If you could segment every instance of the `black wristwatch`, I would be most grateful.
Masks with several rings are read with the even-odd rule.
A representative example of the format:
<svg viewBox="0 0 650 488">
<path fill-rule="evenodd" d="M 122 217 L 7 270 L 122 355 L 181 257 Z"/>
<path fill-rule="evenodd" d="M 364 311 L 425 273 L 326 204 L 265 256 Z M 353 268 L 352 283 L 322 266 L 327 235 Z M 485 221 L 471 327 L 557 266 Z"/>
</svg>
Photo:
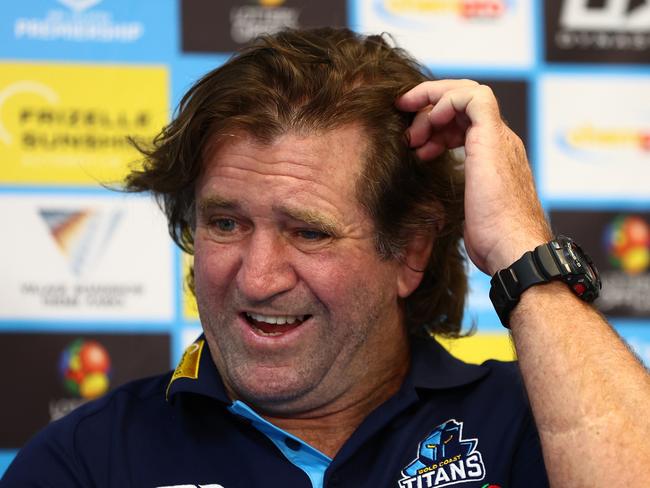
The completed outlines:
<svg viewBox="0 0 650 488">
<path fill-rule="evenodd" d="M 569 286 L 576 296 L 587 302 L 592 302 L 597 298 L 602 285 L 599 274 L 590 257 L 571 239 L 565 236 L 558 236 L 556 239 L 527 252 L 510 266 L 497 272 L 491 280 L 490 298 L 503 325 L 509 329 L 509 317 L 512 310 L 517 304 L 522 293 L 531 286 L 558 279 L 564 282 Z"/>
</svg>

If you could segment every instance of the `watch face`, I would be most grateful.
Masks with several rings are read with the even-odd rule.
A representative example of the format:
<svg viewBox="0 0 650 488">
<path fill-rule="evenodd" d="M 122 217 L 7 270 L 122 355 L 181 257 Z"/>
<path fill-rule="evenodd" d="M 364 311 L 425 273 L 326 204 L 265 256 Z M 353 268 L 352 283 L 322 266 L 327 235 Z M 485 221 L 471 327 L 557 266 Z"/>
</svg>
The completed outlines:
<svg viewBox="0 0 650 488">
<path fill-rule="evenodd" d="M 571 241 L 570 244 L 570 253 L 575 262 L 580 264 L 583 274 L 584 272 L 589 281 L 595 284 L 599 281 L 599 276 L 597 271 L 591 259 L 575 242 Z"/>
<path fill-rule="evenodd" d="M 578 262 L 582 264 L 585 261 L 583 257 L 584 253 L 580 247 L 573 241 L 569 241 L 566 246 L 565 250 L 566 249 L 570 256 L 573 261 Z"/>
<path fill-rule="evenodd" d="M 598 295 L 601 285 L 599 274 L 590 257 L 574 242 L 571 239 L 561 236 L 557 240 L 561 248 L 561 256 L 567 266 L 568 273 L 564 273 L 562 279 L 569 284 L 577 295 L 587 301 L 593 301 Z"/>
<path fill-rule="evenodd" d="M 558 255 L 566 268 L 566 271 L 570 274 L 580 274 L 585 273 L 584 269 L 581 249 L 572 241 L 567 238 L 561 239 L 557 239 L 561 246 Z"/>
</svg>

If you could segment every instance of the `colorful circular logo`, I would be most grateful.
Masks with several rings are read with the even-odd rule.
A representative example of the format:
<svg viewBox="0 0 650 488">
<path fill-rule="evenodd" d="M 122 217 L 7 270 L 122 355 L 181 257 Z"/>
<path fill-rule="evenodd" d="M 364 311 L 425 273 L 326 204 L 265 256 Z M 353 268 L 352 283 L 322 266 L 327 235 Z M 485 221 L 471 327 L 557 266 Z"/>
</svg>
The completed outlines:
<svg viewBox="0 0 650 488">
<path fill-rule="evenodd" d="M 650 264 L 650 227 L 646 221 L 640 217 L 632 215 L 624 216 L 616 217 L 607 228 L 605 232 L 605 244 L 612 264 L 630 274 L 636 274 L 644 272 Z"/>
<path fill-rule="evenodd" d="M 106 350 L 98 341 L 77 339 L 62 352 L 59 364 L 59 369 L 65 388 L 70 394 L 87 399 L 94 399 L 104 394 L 109 389 L 111 361 Z"/>
</svg>

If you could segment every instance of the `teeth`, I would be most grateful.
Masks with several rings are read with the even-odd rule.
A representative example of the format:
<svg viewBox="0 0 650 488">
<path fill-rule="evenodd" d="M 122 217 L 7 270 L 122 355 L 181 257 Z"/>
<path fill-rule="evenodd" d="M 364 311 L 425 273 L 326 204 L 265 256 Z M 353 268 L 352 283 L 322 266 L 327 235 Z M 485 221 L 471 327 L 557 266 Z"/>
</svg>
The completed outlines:
<svg viewBox="0 0 650 488">
<path fill-rule="evenodd" d="M 256 321 L 271 324 L 281 325 L 286 324 L 292 324 L 298 321 L 303 322 L 306 316 L 307 315 L 301 315 L 297 316 L 293 315 L 277 316 L 269 316 L 247 312 L 246 311 L 246 316 Z"/>
<path fill-rule="evenodd" d="M 257 329 L 258 333 L 264 336 L 268 336 L 266 337 L 273 336 L 278 336 L 283 334 L 280 332 L 265 332 L 259 329 Z"/>
</svg>

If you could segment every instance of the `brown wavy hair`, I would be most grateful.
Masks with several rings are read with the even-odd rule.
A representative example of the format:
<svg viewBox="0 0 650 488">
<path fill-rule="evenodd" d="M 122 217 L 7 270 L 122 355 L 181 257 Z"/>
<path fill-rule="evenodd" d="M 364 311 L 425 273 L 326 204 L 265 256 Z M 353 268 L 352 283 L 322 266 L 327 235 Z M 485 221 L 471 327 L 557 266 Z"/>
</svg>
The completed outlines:
<svg viewBox="0 0 650 488">
<path fill-rule="evenodd" d="M 394 104 L 397 97 L 432 76 L 405 51 L 395 47 L 386 36 L 363 36 L 346 29 L 322 28 L 310 30 L 288 30 L 258 38 L 221 66 L 201 78 L 182 99 L 174 118 L 154 140 L 151 148 L 137 146 L 144 157 L 143 164 L 128 175 L 125 186 L 127 191 L 148 191 L 153 193 L 166 214 L 171 237 L 186 253 L 193 254 L 193 233 L 195 214 L 194 185 L 202 170 L 202 156 L 215 137 L 236 130 L 244 131 L 266 144 L 286 132 L 316 133 L 352 124 L 361 124 L 370 142 L 365 164 L 356 186 L 359 200 L 376 224 L 376 249 L 385 259 L 400 259 L 406 243 L 414 236 L 436 233 L 435 244 L 420 285 L 404 302 L 406 324 L 412 332 L 426 332 L 453 336 L 459 334 L 467 285 L 465 262 L 460 246 L 463 218 L 463 171 L 447 152 L 433 161 L 421 161 L 409 147 L 405 132 L 414 115 L 398 111 Z M 194 291 L 191 272 L 187 283 Z"/>
</svg>

